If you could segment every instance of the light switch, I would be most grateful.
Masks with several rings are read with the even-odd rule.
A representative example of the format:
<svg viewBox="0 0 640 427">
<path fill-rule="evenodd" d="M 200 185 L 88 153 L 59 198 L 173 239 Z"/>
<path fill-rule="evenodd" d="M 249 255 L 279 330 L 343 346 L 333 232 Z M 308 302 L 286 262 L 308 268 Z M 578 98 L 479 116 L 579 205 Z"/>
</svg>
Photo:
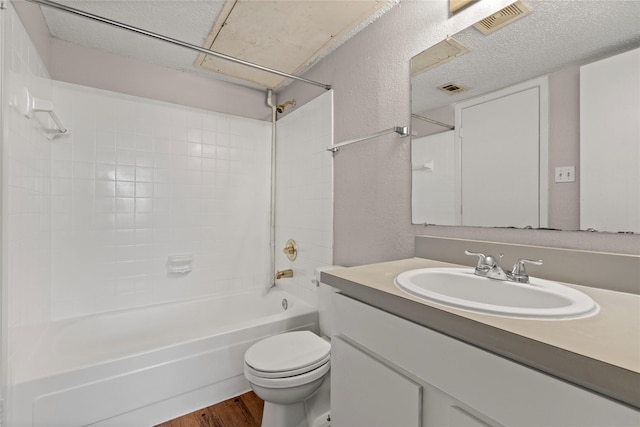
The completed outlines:
<svg viewBox="0 0 640 427">
<path fill-rule="evenodd" d="M 575 166 L 567 166 L 563 167 L 555 167 L 555 183 L 575 182 L 576 178 L 575 177 Z"/>
</svg>

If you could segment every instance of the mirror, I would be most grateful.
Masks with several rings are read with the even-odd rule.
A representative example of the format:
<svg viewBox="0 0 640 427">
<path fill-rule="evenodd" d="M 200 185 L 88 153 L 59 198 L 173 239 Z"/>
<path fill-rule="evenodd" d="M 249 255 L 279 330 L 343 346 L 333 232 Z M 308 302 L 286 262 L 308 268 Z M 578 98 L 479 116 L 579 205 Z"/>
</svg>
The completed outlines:
<svg viewBox="0 0 640 427">
<path fill-rule="evenodd" d="M 532 227 L 574 230 L 587 228 L 580 225 L 580 66 L 640 47 L 640 2 L 616 1 L 582 1 L 578 2 L 525 0 L 531 11 L 521 18 L 487 35 L 472 26 L 454 35 L 446 46 L 437 46 L 436 57 L 450 58 L 431 68 L 423 52 L 412 59 L 411 93 L 412 173 L 413 224 L 464 225 L 488 225 L 464 222 L 457 211 L 465 211 L 457 189 L 461 188 L 460 178 L 467 170 L 460 161 L 455 149 L 455 131 L 450 130 L 459 119 L 455 113 L 456 107 L 470 100 L 544 76 L 548 82 L 548 169 L 539 181 L 539 192 L 544 196 L 542 221 Z M 486 187 L 507 203 L 510 195 L 502 193 L 500 183 L 492 182 Z M 574 181 L 556 182 L 558 170 L 575 174 Z M 508 219 L 490 226 L 515 227 L 527 226 Z M 429 145 L 436 153 L 425 154 L 426 147 L 421 141 L 426 137 L 432 141 Z M 597 229 L 610 232 L 630 231 L 631 227 L 623 229 Z M 538 161 L 535 155 L 518 161 Z M 431 184 L 425 184 L 425 174 L 430 174 Z M 455 163 L 460 165 L 456 172 Z"/>
</svg>

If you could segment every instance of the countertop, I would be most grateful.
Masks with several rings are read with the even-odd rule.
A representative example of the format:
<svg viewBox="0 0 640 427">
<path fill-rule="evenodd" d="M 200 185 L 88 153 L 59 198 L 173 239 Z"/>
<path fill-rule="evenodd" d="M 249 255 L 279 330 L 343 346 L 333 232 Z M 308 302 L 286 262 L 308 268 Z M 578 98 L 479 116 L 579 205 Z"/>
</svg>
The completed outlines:
<svg viewBox="0 0 640 427">
<path fill-rule="evenodd" d="M 408 259 L 333 270 L 322 273 L 322 282 L 334 287 L 346 295 L 383 310 L 496 354 L 559 378 L 636 408 L 640 408 L 640 295 L 564 283 L 587 294 L 599 304 L 601 310 L 592 317 L 569 320 L 531 320 L 484 314 L 446 307 L 411 296 L 396 287 L 393 279 L 402 272 L 419 268 L 452 267 L 468 267 L 420 258 Z"/>
</svg>

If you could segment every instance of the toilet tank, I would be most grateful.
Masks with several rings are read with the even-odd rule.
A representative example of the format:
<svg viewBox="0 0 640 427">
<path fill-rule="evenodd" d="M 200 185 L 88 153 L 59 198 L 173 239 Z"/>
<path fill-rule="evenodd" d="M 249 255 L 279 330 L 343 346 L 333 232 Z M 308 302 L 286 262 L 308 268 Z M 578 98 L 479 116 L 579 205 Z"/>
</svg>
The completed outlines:
<svg viewBox="0 0 640 427">
<path fill-rule="evenodd" d="M 320 267 L 315 270 L 315 276 L 316 284 L 318 287 L 318 310 L 320 334 L 322 336 L 330 337 L 332 329 L 331 300 L 332 294 L 336 290 L 332 287 L 325 284 L 320 281 L 321 273 L 334 269 L 343 268 L 342 266 L 327 266 L 325 267 Z"/>
</svg>

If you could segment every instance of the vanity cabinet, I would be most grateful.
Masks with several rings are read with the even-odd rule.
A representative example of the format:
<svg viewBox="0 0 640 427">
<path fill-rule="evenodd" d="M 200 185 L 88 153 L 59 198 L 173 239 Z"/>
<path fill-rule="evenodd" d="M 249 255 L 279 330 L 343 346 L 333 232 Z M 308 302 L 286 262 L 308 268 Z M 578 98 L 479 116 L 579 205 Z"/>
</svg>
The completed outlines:
<svg viewBox="0 0 640 427">
<path fill-rule="evenodd" d="M 524 366 L 495 355 L 340 294 L 335 294 L 333 302 L 334 318 L 332 341 L 331 408 L 332 427 L 341 427 L 488 426 L 640 426 L 640 411 L 628 407 Z"/>
</svg>

